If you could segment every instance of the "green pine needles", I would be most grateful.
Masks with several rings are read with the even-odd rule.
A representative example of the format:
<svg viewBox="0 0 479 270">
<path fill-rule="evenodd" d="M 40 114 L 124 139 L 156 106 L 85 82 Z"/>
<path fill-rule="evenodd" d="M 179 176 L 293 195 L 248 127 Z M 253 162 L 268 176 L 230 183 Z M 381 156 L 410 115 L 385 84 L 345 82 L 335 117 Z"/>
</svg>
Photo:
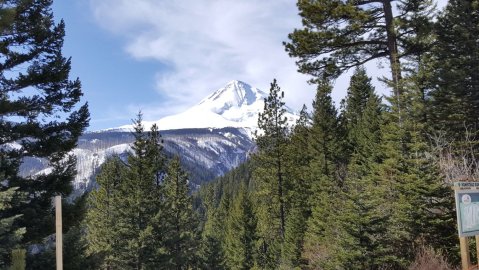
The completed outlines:
<svg viewBox="0 0 479 270">
<path fill-rule="evenodd" d="M 87 229 L 88 253 L 97 256 L 101 269 L 189 269 L 198 263 L 198 221 L 192 207 L 192 201 L 189 191 L 187 174 L 181 169 L 179 157 L 175 157 L 167 162 L 162 150 L 162 144 L 161 137 L 155 124 L 148 133 L 144 131 L 140 114 L 135 123 L 135 141 L 132 147 L 132 152 L 125 161 L 118 157 L 112 157 L 102 166 L 100 174 L 96 177 L 98 188 L 90 193 L 88 200 L 88 207 L 86 219 Z"/>
<path fill-rule="evenodd" d="M 72 191 L 72 182 L 76 174 L 75 167 L 76 161 L 69 152 L 77 145 L 78 138 L 88 126 L 89 118 L 88 104 L 81 104 L 82 90 L 81 81 L 77 78 L 70 81 L 71 59 L 63 56 L 62 49 L 65 33 L 65 25 L 63 21 L 55 22 L 52 12 L 52 0 L 1 0 L 0 5 L 0 183 L 0 249 L 0 269 L 11 263 L 10 251 L 14 249 L 26 249 L 33 244 L 40 244 L 54 232 L 53 214 L 51 200 L 56 195 L 69 196 Z M 19 170 L 24 158 L 29 157 L 40 158 L 46 161 L 51 169 L 48 173 L 44 173 L 31 176 L 20 175 Z M 27 261 L 32 259 L 31 253 L 26 253 Z M 64 227 L 66 233 L 74 222 Z M 27 263 L 27 269 L 32 267 Z"/>
</svg>

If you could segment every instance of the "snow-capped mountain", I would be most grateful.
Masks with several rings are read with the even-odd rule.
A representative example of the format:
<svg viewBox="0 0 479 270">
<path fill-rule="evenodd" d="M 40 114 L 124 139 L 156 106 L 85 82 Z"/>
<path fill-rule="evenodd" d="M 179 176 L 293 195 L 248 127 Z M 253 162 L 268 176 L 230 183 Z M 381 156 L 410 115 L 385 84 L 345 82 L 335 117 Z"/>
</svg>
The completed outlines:
<svg viewBox="0 0 479 270">
<path fill-rule="evenodd" d="M 190 182 L 193 187 L 197 187 L 203 183 L 225 173 L 243 163 L 254 150 L 254 144 L 245 130 L 234 128 L 225 128 L 221 129 L 186 129 L 162 131 L 163 145 L 167 156 L 179 155 L 184 169 L 189 172 Z M 97 174 L 98 169 L 111 154 L 126 158 L 127 154 L 132 151 L 131 144 L 135 139 L 130 132 L 103 132 L 101 133 L 87 133 L 80 138 L 78 146 L 73 152 L 77 158 L 77 175 L 74 182 L 74 188 L 80 193 L 91 188 L 93 184 L 93 176 Z"/>
<path fill-rule="evenodd" d="M 259 89 L 237 80 L 233 80 L 228 83 L 202 100 L 196 105 L 181 113 L 165 117 L 157 121 L 148 122 L 144 122 L 146 128 L 150 128 L 152 124 L 156 123 L 160 130 L 171 130 L 189 128 L 223 128 L 227 127 L 244 128 L 254 131 L 257 127 L 258 115 L 264 108 L 264 99 L 269 95 Z M 298 117 L 289 107 L 286 107 L 286 116 L 290 124 L 294 124 Z M 113 129 L 116 130 L 130 130 L 133 126 L 128 125 Z"/>
<path fill-rule="evenodd" d="M 257 127 L 258 114 L 264 109 L 264 99 L 268 97 L 266 93 L 243 82 L 234 80 L 205 98 L 196 105 L 182 113 L 165 117 L 157 121 L 143 123 L 147 130 L 156 122 L 164 139 L 164 146 L 166 154 L 170 156 L 179 155 L 183 166 L 190 174 L 190 183 L 195 187 L 206 181 L 223 174 L 243 163 L 256 148 L 251 135 Z M 87 133 L 80 137 L 77 147 L 71 153 L 77 157 L 77 175 L 74 182 L 75 194 L 80 194 L 94 186 L 94 178 L 99 168 L 109 156 L 116 155 L 126 157 L 131 150 L 131 144 L 134 140 L 131 124 L 122 127 Z M 50 169 L 46 160 L 31 157 L 27 157 L 21 167 L 21 172 L 24 176 L 48 173 Z M 287 108 L 286 116 L 291 126 L 298 117 L 291 109 Z"/>
<path fill-rule="evenodd" d="M 220 129 L 187 129 L 162 131 L 163 146 L 167 156 L 179 155 L 182 166 L 189 174 L 192 187 L 197 187 L 207 181 L 224 174 L 244 162 L 254 150 L 255 146 L 249 135 L 244 129 L 232 128 L 224 128 Z M 132 152 L 131 143 L 135 140 L 132 132 L 124 132 L 110 131 L 108 132 L 97 132 L 87 133 L 80 137 L 77 147 L 71 153 L 77 158 L 77 174 L 73 183 L 76 196 L 86 191 L 95 186 L 94 177 L 102 164 L 112 155 L 117 155 L 125 159 L 128 153 Z M 51 171 L 46 160 L 38 158 L 27 157 L 24 161 L 20 169 L 22 176 L 43 174 Z"/>
</svg>

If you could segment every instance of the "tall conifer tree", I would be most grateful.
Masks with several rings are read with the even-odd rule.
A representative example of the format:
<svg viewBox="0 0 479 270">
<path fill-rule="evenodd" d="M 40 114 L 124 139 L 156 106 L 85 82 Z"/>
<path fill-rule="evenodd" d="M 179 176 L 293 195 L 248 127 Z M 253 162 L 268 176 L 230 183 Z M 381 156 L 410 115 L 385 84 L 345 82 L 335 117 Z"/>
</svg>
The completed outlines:
<svg viewBox="0 0 479 270">
<path fill-rule="evenodd" d="M 225 259 L 225 255 L 221 243 L 215 235 L 208 235 L 204 236 L 201 242 L 201 251 L 200 256 L 201 264 L 198 269 L 217 270 L 223 270 L 227 269 Z"/>
<path fill-rule="evenodd" d="M 432 236 L 440 234 L 445 238 L 450 239 L 452 230 L 448 230 L 447 227 L 453 228 L 451 211 L 448 205 L 453 204 L 450 200 L 450 191 L 439 176 L 438 171 L 431 154 L 427 141 L 425 124 L 423 120 L 424 103 L 421 97 L 421 90 L 414 75 L 403 81 L 406 90 L 401 97 L 401 101 L 404 106 L 400 111 L 394 99 L 390 99 L 391 105 L 389 110 L 385 114 L 385 122 L 381 129 L 382 137 L 381 162 L 373 168 L 373 181 L 382 188 L 385 200 L 383 204 L 383 211 L 388 214 L 386 241 L 396 243 L 392 246 L 388 245 L 383 250 L 384 254 L 378 259 L 383 265 L 395 268 L 405 268 L 414 257 L 415 248 L 423 239 L 434 247 L 439 248 L 438 241 Z M 443 248 L 450 250 L 451 246 L 439 240 L 444 244 Z M 404 120 L 400 123 L 398 119 Z"/>
<path fill-rule="evenodd" d="M 241 187 L 233 201 L 233 205 L 226 224 L 226 236 L 225 240 L 227 264 L 229 269 L 242 270 L 251 269 L 253 266 L 255 261 L 256 221 L 253 211 L 253 206 L 248 194 L 244 186 Z"/>
<path fill-rule="evenodd" d="M 311 210 L 311 216 L 308 221 L 308 228 L 306 234 L 305 249 L 303 254 L 311 265 L 316 265 L 318 256 L 329 256 L 326 254 L 320 254 L 327 250 L 324 241 L 328 228 L 334 221 L 335 196 L 341 184 L 338 177 L 339 159 L 337 151 L 339 146 L 338 139 L 338 123 L 337 112 L 331 99 L 331 95 L 332 86 L 326 81 L 321 81 L 317 89 L 317 93 L 313 105 L 313 121 L 310 138 L 310 155 L 313 157 L 310 163 L 310 170 L 312 181 Z"/>
<path fill-rule="evenodd" d="M 280 89 L 275 79 L 271 84 L 269 96 L 265 100 L 264 111 L 259 114 L 258 125 L 260 132 L 256 133 L 256 142 L 259 150 L 253 159 L 257 164 L 253 175 L 256 187 L 256 193 L 255 197 L 258 216 L 258 233 L 260 249 L 259 258 L 259 265 L 269 269 L 276 268 L 279 262 L 282 242 L 284 238 L 287 212 L 287 194 L 289 187 L 286 165 L 286 148 L 288 141 L 288 131 L 287 120 L 285 116 L 286 109 L 283 100 L 284 94 Z"/>
<path fill-rule="evenodd" d="M 188 179 L 187 174 L 181 169 L 179 157 L 175 156 L 169 163 L 164 181 L 164 209 L 159 219 L 162 224 L 163 231 L 161 237 L 163 244 L 157 252 L 160 256 L 161 262 L 160 269 L 175 269 L 180 270 L 194 268 L 198 263 L 198 250 L 199 246 L 198 237 L 198 222 L 192 208 L 192 200 L 188 190 Z"/>
<path fill-rule="evenodd" d="M 93 191 L 89 200 L 89 207 L 87 217 L 89 252 L 99 257 L 102 265 L 105 269 L 127 268 L 134 269 L 157 268 L 160 262 L 157 256 L 157 251 L 163 243 L 155 232 L 163 230 L 160 222 L 156 217 L 162 212 L 162 178 L 164 174 L 164 159 L 162 151 L 161 139 L 157 126 L 153 125 L 150 132 L 145 132 L 142 122 L 141 113 L 134 122 L 135 140 L 132 146 L 133 153 L 129 154 L 127 163 L 118 158 L 113 158 L 103 166 L 97 182 L 99 186 L 98 190 Z"/>
<path fill-rule="evenodd" d="M 117 251 L 118 245 L 121 245 L 122 240 L 117 232 L 118 219 L 118 202 L 122 199 L 120 193 L 120 186 L 122 181 L 124 181 L 126 172 L 126 165 L 121 161 L 119 157 L 112 157 L 104 163 L 100 169 L 100 173 L 96 176 L 96 182 L 98 185 L 98 189 L 91 191 L 88 197 L 88 211 L 86 217 L 87 230 L 88 252 L 100 258 L 102 269 L 113 269 L 122 266 L 118 264 L 119 258 Z"/>
<path fill-rule="evenodd" d="M 336 228 L 338 232 L 330 240 L 334 239 L 334 262 L 346 269 L 375 269 L 379 267 L 378 258 L 382 256 L 382 245 L 390 243 L 381 242 L 382 237 L 386 230 L 387 215 L 382 212 L 381 206 L 384 195 L 373 180 L 370 173 L 374 166 L 380 162 L 380 143 L 381 136 L 380 129 L 382 121 L 381 111 L 381 100 L 375 93 L 372 85 L 363 68 L 358 68 L 352 76 L 344 104 L 344 110 L 341 117 L 347 133 L 346 140 L 350 154 L 347 175 L 341 195 L 342 200 L 338 207 Z"/>
<path fill-rule="evenodd" d="M 204 236 L 213 236 L 217 238 L 221 243 L 224 243 L 225 234 L 225 230 L 224 230 L 227 218 L 230 212 L 231 204 L 231 191 L 226 191 L 223 185 L 225 184 L 220 181 L 219 187 L 222 191 L 215 190 L 219 192 L 214 196 L 219 196 L 218 199 L 219 201 L 216 207 L 208 209 L 207 215 L 208 219 L 203 232 Z"/>
<path fill-rule="evenodd" d="M 479 108 L 479 42 L 477 38 L 479 34 L 479 2 L 475 0 L 450 0 L 443 13 L 439 16 L 436 26 L 436 40 L 432 55 L 432 89 L 428 95 L 431 102 L 430 110 L 433 114 L 430 124 L 438 129 L 446 131 L 451 139 L 463 140 L 463 135 L 467 130 L 477 136 L 479 128 L 479 118 L 478 114 Z"/>
<path fill-rule="evenodd" d="M 326 78 L 335 78 L 350 68 L 358 66 L 375 59 L 387 58 L 390 64 L 392 82 L 395 97 L 398 98 L 401 91 L 400 82 L 402 77 L 400 59 L 417 53 L 426 49 L 420 37 L 430 34 L 420 27 L 431 21 L 430 11 L 433 6 L 429 0 L 411 1 L 383 1 L 379 0 L 363 1 L 328 0 L 327 1 L 299 0 L 297 4 L 303 21 L 304 29 L 297 29 L 289 35 L 291 42 L 284 44 L 290 56 L 300 58 L 297 62 L 300 72 L 312 75 L 319 80 Z M 397 3 L 395 12 L 393 3 Z"/>
<path fill-rule="evenodd" d="M 360 138 L 360 130 L 358 127 L 364 119 L 363 118 L 367 105 L 371 106 L 370 102 L 374 102 L 376 106 L 376 112 L 379 112 L 380 102 L 381 102 L 374 92 L 374 88 L 371 83 L 371 78 L 367 77 L 366 70 L 362 67 L 357 67 L 351 78 L 346 97 L 342 104 L 344 108 L 341 113 L 342 125 L 344 125 L 346 130 L 347 136 L 346 140 L 348 145 L 349 153 L 353 153 L 357 149 Z M 377 116 L 370 120 L 376 122 L 375 125 L 378 125 L 377 120 Z"/>
<path fill-rule="evenodd" d="M 310 163 L 313 158 L 309 150 L 309 143 L 311 139 L 311 117 L 307 111 L 307 107 L 303 105 L 300 116 L 295 125 L 292 133 L 290 143 L 287 148 L 287 166 L 291 181 L 290 190 L 288 194 L 288 201 L 290 201 L 288 217 L 286 221 L 285 230 L 285 237 L 282 249 L 282 260 L 281 258 L 282 267 L 292 268 L 300 266 L 302 261 L 301 257 L 302 253 L 307 221 L 311 213 L 310 199 L 311 193 L 311 184 L 312 180 L 309 168 Z"/>
<path fill-rule="evenodd" d="M 51 198 L 56 195 L 68 196 L 72 190 L 71 183 L 75 174 L 75 159 L 69 156 L 68 152 L 76 146 L 77 140 L 88 124 L 89 114 L 86 104 L 78 107 L 82 93 L 80 80 L 68 80 L 72 61 L 62 56 L 62 50 L 65 26 L 63 21 L 55 24 L 51 8 L 52 0 L 6 0 L 0 2 L 0 156 L 2 164 L 7 159 L 11 166 L 5 171 L 3 165 L 0 172 L 8 185 L 0 185 L 0 193 L 12 187 L 18 187 L 18 191 L 26 194 L 28 199 L 7 211 L 0 210 L 0 219 L 11 216 L 11 212 L 22 214 L 14 224 L 18 228 L 27 228 L 23 240 L 26 244 L 37 243 L 55 231 L 52 221 Z M 18 177 L 18 168 L 23 157 L 35 157 L 47 159 L 52 169 L 50 173 L 26 178 Z"/>
<path fill-rule="evenodd" d="M 121 255 L 120 258 L 125 267 L 136 269 L 142 269 L 146 267 L 153 267 L 158 265 L 158 261 L 156 257 L 156 245 L 160 243 L 155 238 L 155 228 L 158 228 L 158 221 L 154 218 L 161 209 L 161 188 L 158 178 L 161 174 L 163 158 L 162 148 L 159 134 L 157 126 L 153 125 L 150 132 L 145 132 L 142 122 L 142 116 L 140 113 L 134 123 L 134 131 L 135 140 L 132 147 L 133 153 L 128 158 L 128 170 L 126 171 L 125 180 L 121 182 L 120 188 L 121 200 L 118 200 L 118 232 L 124 243 L 118 249 Z"/>
</svg>

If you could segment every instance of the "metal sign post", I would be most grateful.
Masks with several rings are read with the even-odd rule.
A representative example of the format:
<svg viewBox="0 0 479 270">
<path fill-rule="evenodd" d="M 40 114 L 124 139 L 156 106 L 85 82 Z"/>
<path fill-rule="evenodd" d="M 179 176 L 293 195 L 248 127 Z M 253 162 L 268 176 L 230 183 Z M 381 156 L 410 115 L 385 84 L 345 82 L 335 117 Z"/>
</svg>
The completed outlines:
<svg viewBox="0 0 479 270">
<path fill-rule="evenodd" d="M 55 198 L 55 202 L 56 224 L 56 269 L 59 270 L 63 270 L 62 241 L 62 201 L 61 196 L 56 196 Z"/>
</svg>

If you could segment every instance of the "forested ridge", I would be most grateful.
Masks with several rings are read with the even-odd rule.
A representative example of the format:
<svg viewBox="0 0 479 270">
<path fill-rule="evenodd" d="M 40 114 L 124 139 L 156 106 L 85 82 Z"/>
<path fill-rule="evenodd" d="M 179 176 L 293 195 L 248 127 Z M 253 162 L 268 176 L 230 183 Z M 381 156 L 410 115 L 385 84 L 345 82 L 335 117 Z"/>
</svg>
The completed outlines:
<svg viewBox="0 0 479 270">
<path fill-rule="evenodd" d="M 281 79 L 273 79 L 254 137 L 258 149 L 243 165 L 194 191 L 178 156 L 166 158 L 158 126 L 146 132 L 140 112 L 134 122 L 134 140 L 131 154 L 112 157 L 102 165 L 96 179 L 97 187 L 90 193 L 64 204 L 64 269 L 424 269 L 426 265 L 435 269 L 452 269 L 459 264 L 456 216 L 451 185 L 454 181 L 478 181 L 479 113 L 479 2 L 475 0 L 450 0 L 442 11 L 429 0 L 378 0 L 356 1 L 332 0 L 299 0 L 297 4 L 304 28 L 293 30 L 284 44 L 287 53 L 296 60 L 299 72 L 309 75 L 316 90 L 314 101 L 305 104 L 295 125 L 288 126 Z M 75 160 L 69 153 L 89 123 L 88 104 L 79 104 L 82 93 L 80 80 L 69 80 L 70 60 L 62 56 L 64 22 L 54 23 L 50 0 L 8 0 L 0 2 L 0 269 L 51 269 L 55 267 L 53 242 L 54 220 L 51 198 L 56 195 L 71 195 Z M 53 171 L 37 176 L 22 177 L 18 174 L 22 158 L 31 156 L 47 158 Z M 369 61 L 381 61 L 389 67 L 387 76 L 379 78 L 391 94 L 381 97 L 371 82 L 376 75 L 364 67 Z M 335 80 L 349 70 L 353 70 L 346 96 L 337 107 L 331 96 Z"/>
</svg>

